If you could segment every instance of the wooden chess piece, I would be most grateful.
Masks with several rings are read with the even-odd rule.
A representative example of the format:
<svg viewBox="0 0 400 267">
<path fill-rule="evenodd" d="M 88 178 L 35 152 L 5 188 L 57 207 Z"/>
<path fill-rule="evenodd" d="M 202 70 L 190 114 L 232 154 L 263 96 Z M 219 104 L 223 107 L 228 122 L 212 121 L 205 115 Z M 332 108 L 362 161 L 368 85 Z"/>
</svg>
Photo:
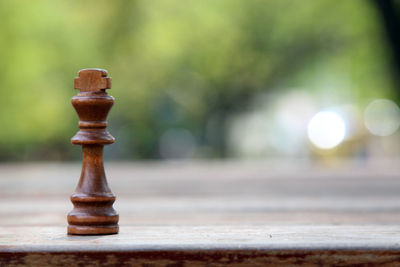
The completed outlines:
<svg viewBox="0 0 400 267">
<path fill-rule="evenodd" d="M 114 98 L 106 93 L 106 89 L 111 88 L 111 78 L 107 76 L 107 71 L 100 69 L 83 69 L 78 72 L 78 77 L 74 79 L 74 88 L 80 90 L 77 96 L 73 97 L 71 102 L 79 117 L 79 132 L 71 139 L 71 143 L 75 145 L 81 145 L 83 154 L 82 169 L 80 180 L 75 191 L 71 196 L 71 200 L 75 208 L 68 215 L 68 234 L 83 235 L 117 234 L 119 229 L 118 223 L 119 217 L 112 206 L 115 200 L 115 196 L 111 191 L 107 183 L 103 165 L 103 146 L 114 143 L 114 139 L 106 130 L 107 123 L 106 120 L 108 113 L 114 102 Z"/>
</svg>

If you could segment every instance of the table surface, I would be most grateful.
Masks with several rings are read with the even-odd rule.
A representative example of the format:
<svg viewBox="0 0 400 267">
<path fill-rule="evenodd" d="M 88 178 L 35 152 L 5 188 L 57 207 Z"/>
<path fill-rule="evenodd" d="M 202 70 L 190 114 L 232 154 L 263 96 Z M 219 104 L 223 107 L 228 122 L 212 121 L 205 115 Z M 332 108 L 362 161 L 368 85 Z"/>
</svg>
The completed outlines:
<svg viewBox="0 0 400 267">
<path fill-rule="evenodd" d="M 106 162 L 106 171 L 109 184 L 117 198 L 114 206 L 120 215 L 120 231 L 119 235 L 97 236 L 66 236 L 66 215 L 72 208 L 69 197 L 78 181 L 80 170 L 80 163 L 32 163 L 0 165 L 0 267 L 2 263 L 12 266 L 51 266 L 56 261 L 71 266 L 79 266 L 99 262 L 106 266 L 152 264 L 166 265 L 171 264 L 195 265 L 207 262 L 217 266 L 229 263 L 233 265 L 264 264 L 325 264 L 349 265 L 357 263 L 387 265 L 400 264 L 400 166 L 397 161 L 350 162 L 344 161 L 327 164 L 319 164 L 302 161 L 236 161 L 158 162 Z"/>
</svg>

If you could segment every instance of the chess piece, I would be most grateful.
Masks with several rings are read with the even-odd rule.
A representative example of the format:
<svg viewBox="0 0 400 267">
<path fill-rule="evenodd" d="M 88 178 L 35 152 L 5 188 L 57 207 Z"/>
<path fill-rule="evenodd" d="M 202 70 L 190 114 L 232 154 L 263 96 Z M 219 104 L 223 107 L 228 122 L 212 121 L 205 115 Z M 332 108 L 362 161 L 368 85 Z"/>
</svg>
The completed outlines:
<svg viewBox="0 0 400 267">
<path fill-rule="evenodd" d="M 84 69 L 79 71 L 78 77 L 74 79 L 74 88 L 80 90 L 77 96 L 73 97 L 71 102 L 79 117 L 79 132 L 71 139 L 71 143 L 75 145 L 81 145 L 83 154 L 82 169 L 81 176 L 77 187 L 71 198 L 74 208 L 68 215 L 68 234 L 83 235 L 89 235 L 112 234 L 118 233 L 119 228 L 118 223 L 119 216 L 112 206 L 115 200 L 115 196 L 111 191 L 107 183 L 103 165 L 103 146 L 114 143 L 114 139 L 106 130 L 107 123 L 106 120 L 108 113 L 114 102 L 114 98 L 106 93 L 106 89 L 111 88 L 111 78 L 107 76 L 107 71 L 100 69 Z"/>
</svg>

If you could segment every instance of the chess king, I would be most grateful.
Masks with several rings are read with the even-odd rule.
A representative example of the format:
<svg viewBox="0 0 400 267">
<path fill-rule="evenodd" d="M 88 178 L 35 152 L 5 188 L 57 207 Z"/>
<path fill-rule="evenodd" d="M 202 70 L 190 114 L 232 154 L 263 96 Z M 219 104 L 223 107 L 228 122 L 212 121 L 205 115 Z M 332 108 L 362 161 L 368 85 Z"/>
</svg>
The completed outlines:
<svg viewBox="0 0 400 267">
<path fill-rule="evenodd" d="M 114 98 L 108 95 L 106 89 L 111 89 L 111 78 L 107 76 L 107 71 L 100 69 L 83 69 L 78 72 L 78 77 L 74 79 L 74 88 L 80 90 L 77 96 L 72 97 L 72 104 L 76 111 L 79 117 L 79 131 L 71 140 L 72 144 L 82 146 L 83 157 L 81 174 L 80 179 L 75 191 L 71 196 L 71 200 L 75 208 L 68 215 L 68 234 L 79 235 L 90 235 L 113 234 L 118 233 L 119 229 L 118 223 L 119 217 L 112 205 L 115 200 L 115 196 L 108 186 L 103 165 L 103 146 L 114 143 L 114 138 L 106 131 L 107 123 L 106 118 L 114 102 Z"/>
</svg>

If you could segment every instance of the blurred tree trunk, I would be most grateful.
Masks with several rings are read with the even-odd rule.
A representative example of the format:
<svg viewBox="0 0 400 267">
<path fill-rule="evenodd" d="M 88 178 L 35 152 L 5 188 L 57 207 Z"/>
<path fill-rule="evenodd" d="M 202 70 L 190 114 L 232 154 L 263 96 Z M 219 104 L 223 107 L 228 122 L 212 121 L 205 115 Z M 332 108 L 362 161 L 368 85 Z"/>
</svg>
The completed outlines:
<svg viewBox="0 0 400 267">
<path fill-rule="evenodd" d="M 390 47 L 391 47 L 393 55 L 393 63 L 395 67 L 394 73 L 395 79 L 397 83 L 397 91 L 396 93 L 399 100 L 400 98 L 400 20 L 399 11 L 400 1 L 390 0 L 372 0 L 377 9 L 381 16 L 383 23 L 384 28 L 386 32 Z"/>
</svg>

